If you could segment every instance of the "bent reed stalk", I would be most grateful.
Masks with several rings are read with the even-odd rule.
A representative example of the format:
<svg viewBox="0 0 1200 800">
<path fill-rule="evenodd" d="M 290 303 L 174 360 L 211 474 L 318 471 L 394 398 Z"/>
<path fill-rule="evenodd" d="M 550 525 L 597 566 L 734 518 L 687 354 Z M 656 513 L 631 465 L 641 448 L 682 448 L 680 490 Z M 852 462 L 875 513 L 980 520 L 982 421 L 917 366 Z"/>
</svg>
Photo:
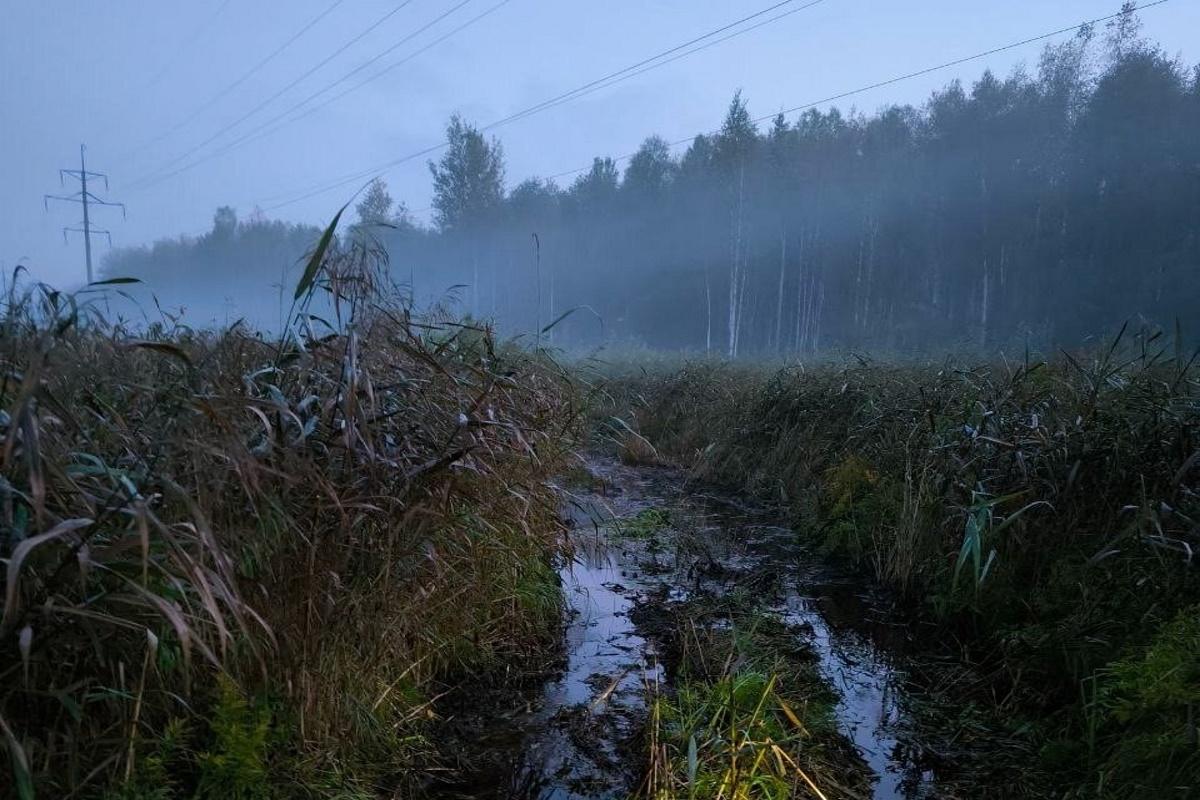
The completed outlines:
<svg viewBox="0 0 1200 800">
<path fill-rule="evenodd" d="M 335 218 L 308 260 L 285 331 L 275 341 L 236 324 L 220 332 L 195 331 L 167 314 L 139 333 L 103 317 L 95 285 L 73 294 L 12 280 L 0 322 L 0 555 L 4 559 L 0 649 L 0 724 L 9 758 L 0 770 L 0 797 L 249 798 L 318 794 L 354 797 L 416 779 L 440 758 L 427 733 L 437 699 L 460 680 L 514 666 L 554 642 L 561 611 L 555 566 L 566 545 L 549 479 L 575 439 L 576 395 L 569 378 L 546 358 L 497 342 L 488 328 L 420 319 L 384 281 L 383 254 L 353 237 L 338 241 Z"/>
</svg>

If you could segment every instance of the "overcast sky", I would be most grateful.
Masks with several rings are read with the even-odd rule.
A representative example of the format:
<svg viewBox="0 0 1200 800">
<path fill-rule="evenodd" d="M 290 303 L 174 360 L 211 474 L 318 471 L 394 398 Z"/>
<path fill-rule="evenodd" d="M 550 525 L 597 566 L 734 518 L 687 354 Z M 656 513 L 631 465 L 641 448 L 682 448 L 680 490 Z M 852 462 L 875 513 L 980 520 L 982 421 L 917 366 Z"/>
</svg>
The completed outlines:
<svg viewBox="0 0 1200 800">
<path fill-rule="evenodd" d="M 45 212 L 41 195 L 59 190 L 58 168 L 78 168 L 79 143 L 87 142 L 90 169 L 110 174 L 110 198 L 127 203 L 128 220 L 116 209 L 97 210 L 95 224 L 110 229 L 117 247 L 207 229 L 216 206 L 229 203 L 245 216 L 257 206 L 280 218 L 321 224 L 354 192 L 361 180 L 278 208 L 309 190 L 441 142 L 446 119 L 456 111 L 482 126 L 772 5 L 772 0 L 512 0 L 418 55 L 412 54 L 498 4 L 496 0 L 342 0 L 321 21 L 232 91 L 222 91 L 331 6 L 334 0 L 111 0 L 1 0 L 0 11 L 0 267 L 26 263 L 40 279 L 66 286 L 82 277 L 82 244 L 77 236 L 64 246 L 61 229 L 80 220 L 79 209 L 58 203 Z M 957 1 L 825 0 L 737 38 L 494 131 L 505 145 L 509 186 L 530 175 L 551 175 L 587 165 L 593 156 L 627 154 L 652 132 L 676 140 L 718 125 L 731 94 L 741 87 L 755 116 L 800 104 L 1116 11 L 1118 0 Z M 919 102 L 955 76 L 970 81 L 987 66 L 1005 74 L 1017 63 L 1036 64 L 1040 43 L 859 95 L 838 105 L 871 110 L 890 102 Z M 1191 64 L 1200 58 L 1200 0 L 1173 0 L 1143 13 L 1145 35 Z M 144 179 L 174 171 L 222 148 L 392 47 L 396 49 L 316 100 L 327 98 L 406 58 L 407 62 L 308 116 L 154 183 Z M 426 156 L 385 172 L 392 195 L 420 212 L 430 204 Z M 303 80 L 297 80 L 401 4 L 401 9 Z M 294 82 L 295 86 L 219 136 L 213 136 Z M 461 3 L 461 8 L 405 44 L 396 44 Z M 809 2 L 796 0 L 757 22 Z"/>
</svg>

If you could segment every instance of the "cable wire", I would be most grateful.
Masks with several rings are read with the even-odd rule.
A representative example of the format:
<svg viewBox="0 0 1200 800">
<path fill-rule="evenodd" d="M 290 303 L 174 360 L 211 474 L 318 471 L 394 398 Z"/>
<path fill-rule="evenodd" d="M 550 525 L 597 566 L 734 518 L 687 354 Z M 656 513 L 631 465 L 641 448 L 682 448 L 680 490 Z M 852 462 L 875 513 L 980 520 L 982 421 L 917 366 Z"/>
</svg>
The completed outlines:
<svg viewBox="0 0 1200 800">
<path fill-rule="evenodd" d="M 356 84 L 310 108 L 282 125 L 277 126 L 263 134 L 266 135 L 280 129 L 286 125 L 294 123 L 308 117 L 339 99 L 361 88 L 369 83 L 407 63 L 441 43 L 486 17 L 508 4 L 512 0 L 503 0 L 406 56 Z"/>
<path fill-rule="evenodd" d="M 1117 18 L 1127 12 L 1122 10 L 1007 44 L 865 85 L 758 117 L 751 120 L 756 124 L 778 116 L 792 114 L 877 89 L 998 54 Z M 329 183 L 320 185 L 282 202 L 269 206 L 264 210 L 273 211 L 381 173 L 385 170 L 439 150 L 448 145 L 443 142 L 372 168 L 348 175 Z M 593 167 L 588 165 L 550 175 L 547 179 L 553 180 L 585 172 Z M 1135 13 L 1166 4 L 1170 0 L 1155 0 L 1131 9 Z M 697 136 L 706 134 L 698 134 L 670 142 L 668 146 L 673 148 L 693 142 Z M 636 151 L 614 158 L 615 162 L 626 161 L 636 155 Z M 720 129 L 707 132 L 710 136 Z"/>
<path fill-rule="evenodd" d="M 431 28 L 474 0 L 462 0 L 457 4 L 428 23 L 354 69 L 293 105 L 212 152 L 169 172 L 146 180 L 140 188 L 147 188 L 182 173 L 231 151 L 248 142 L 256 141 L 298 121 L 406 63 L 489 15 L 512 0 L 504 0 L 366 79 L 277 125 L 275 123 L 302 109 L 313 100 L 342 84 L 350 78 Z"/>
<path fill-rule="evenodd" d="M 586 89 L 564 94 L 558 98 L 546 102 L 530 110 L 522 111 L 486 126 L 480 130 L 486 130 L 521 119 L 612 86 L 687 57 L 748 33 L 824 2 L 826 0 L 812 0 L 809 3 L 767 19 L 704 44 L 674 55 L 669 58 L 639 69 L 603 83 L 595 82 Z"/>
<path fill-rule="evenodd" d="M 877 82 L 752 119 L 755 124 L 780 116 L 806 110 L 859 94 L 983 58 L 1050 38 L 1119 17 L 1126 11 L 1118 12 L 1089 20 L 1005 45 Z M 566 171 L 549 176 L 548 181 L 590 170 L 590 165 Z M 667 143 L 671 148 L 690 143 L 699 135 L 714 135 L 719 129 Z M 1135 13 L 1164 4 L 1170 0 L 1157 0 L 1132 9 Z M 625 161 L 636 155 L 636 151 L 617 157 L 614 161 Z"/>
<path fill-rule="evenodd" d="M 395 7 L 352 38 L 338 47 L 335 51 L 237 119 L 223 127 L 199 144 L 162 166 L 159 171 L 166 170 L 190 156 L 192 152 L 206 146 L 257 113 L 301 82 L 319 70 L 379 27 L 404 8 L 411 4 L 414 0 L 404 0 Z M 157 177 L 157 173 L 135 180 L 131 187 L 141 185 Z"/>
<path fill-rule="evenodd" d="M 802 6 L 685 52 L 680 51 L 797 1 L 786 0 L 774 4 L 633 64 L 505 117 L 483 126 L 480 130 L 487 131 L 566 102 L 689 55 L 816 5 L 825 0 L 813 0 Z M 443 142 L 370 168 L 337 178 L 333 183 L 320 185 L 314 190 L 286 202 L 271 206 L 264 210 L 273 210 L 363 179 L 446 147 L 450 143 Z"/>
<path fill-rule="evenodd" d="M 210 15 L 190 34 L 183 41 L 184 45 L 174 50 L 163 65 L 159 67 L 152 78 L 142 86 L 140 91 L 143 92 L 158 84 L 179 60 L 184 52 L 204 37 L 230 4 L 231 0 L 223 0 L 220 6 Z"/>
<path fill-rule="evenodd" d="M 487 127 L 495 127 L 517 119 L 568 99 L 594 88 L 604 88 L 601 84 L 626 73 L 636 70 L 691 46 L 736 27 L 744 23 L 790 4 L 796 0 L 785 0 L 723 26 L 622 69 L 597 79 L 491 124 Z M 823 2 L 825 0 L 813 0 L 809 3 L 725 38 L 731 38 Z M 718 42 L 712 42 L 704 47 L 712 46 Z"/>
<path fill-rule="evenodd" d="M 117 159 L 122 162 L 134 153 L 145 149 L 165 139 L 183 127 L 194 121 L 197 117 L 234 91 L 273 60 L 336 9 L 346 0 L 336 0 L 332 4 L 306 24 L 284 42 L 227 86 L 212 96 L 186 117 L 153 138 L 148 140 L 138 147 L 119 155 Z"/>
</svg>

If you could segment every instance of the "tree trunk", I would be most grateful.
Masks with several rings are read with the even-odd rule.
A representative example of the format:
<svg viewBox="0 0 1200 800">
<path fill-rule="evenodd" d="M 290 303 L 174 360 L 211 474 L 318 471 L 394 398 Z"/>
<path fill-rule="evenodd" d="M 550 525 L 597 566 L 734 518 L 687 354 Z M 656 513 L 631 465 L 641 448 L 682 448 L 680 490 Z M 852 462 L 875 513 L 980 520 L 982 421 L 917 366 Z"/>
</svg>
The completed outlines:
<svg viewBox="0 0 1200 800">
<path fill-rule="evenodd" d="M 706 355 L 711 353 L 712 343 L 712 301 L 709 269 L 706 263 L 705 270 L 705 285 L 706 307 L 706 328 L 705 351 Z"/>
<path fill-rule="evenodd" d="M 556 271 L 554 265 L 553 258 L 549 266 L 549 315 L 552 325 L 557 318 L 556 313 Z M 552 344 L 554 340 L 555 328 L 551 328 L 548 334 L 548 339 Z"/>
<path fill-rule="evenodd" d="M 782 329 L 784 298 L 784 293 L 786 274 L 786 234 L 781 233 L 780 240 L 780 267 L 777 297 L 774 342 L 774 348 L 777 353 L 782 352 Z"/>
<path fill-rule="evenodd" d="M 739 168 L 739 183 L 735 217 L 733 227 L 732 257 L 730 271 L 728 320 L 727 354 L 729 358 L 736 358 L 741 306 L 740 290 L 743 283 L 741 279 L 742 265 L 742 243 L 744 212 L 744 163 Z"/>
</svg>

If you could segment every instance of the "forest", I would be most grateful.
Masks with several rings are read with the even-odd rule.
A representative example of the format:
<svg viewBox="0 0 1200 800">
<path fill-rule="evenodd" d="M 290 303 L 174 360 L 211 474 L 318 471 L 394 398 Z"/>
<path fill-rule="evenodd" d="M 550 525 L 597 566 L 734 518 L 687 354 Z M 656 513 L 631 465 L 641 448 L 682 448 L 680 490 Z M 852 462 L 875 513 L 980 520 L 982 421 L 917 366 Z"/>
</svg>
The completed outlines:
<svg viewBox="0 0 1200 800">
<path fill-rule="evenodd" d="M 920 106 L 886 106 L 875 112 L 806 109 L 793 123 L 782 115 L 755 118 L 742 94 L 733 98 L 718 132 L 696 136 L 678 158 L 663 137 L 650 136 L 626 162 L 602 156 L 563 188 L 552 179 L 530 178 L 508 185 L 502 145 L 457 116 L 447 127 L 449 149 L 430 167 L 434 185 L 433 225 L 422 226 L 376 180 L 356 200 L 360 233 L 387 248 L 395 281 L 411 286 L 419 304 L 457 300 L 459 309 L 511 333 L 532 331 L 568 314 L 547 333 L 559 347 L 615 345 L 740 357 L 814 353 L 850 349 L 901 353 L 938 350 L 988 351 L 1075 346 L 1129 324 L 1195 330 L 1200 288 L 1192 278 L 1200 261 L 1200 84 L 1197 73 L 1141 37 L 1135 16 L 1100 33 L 1083 27 L 1073 39 L 1046 47 L 1034 69 L 1019 68 L 1003 79 L 987 71 L 969 87 L 953 81 Z M 226 207 L 208 234 L 115 251 L 106 262 L 107 275 L 142 278 L 164 298 L 187 297 L 213 319 L 243 316 L 268 325 L 278 320 L 279 263 L 295 263 L 316 230 L 267 220 L 259 212 L 242 222 Z M 208 293 L 215 276 L 225 288 L 223 300 Z"/>
</svg>

